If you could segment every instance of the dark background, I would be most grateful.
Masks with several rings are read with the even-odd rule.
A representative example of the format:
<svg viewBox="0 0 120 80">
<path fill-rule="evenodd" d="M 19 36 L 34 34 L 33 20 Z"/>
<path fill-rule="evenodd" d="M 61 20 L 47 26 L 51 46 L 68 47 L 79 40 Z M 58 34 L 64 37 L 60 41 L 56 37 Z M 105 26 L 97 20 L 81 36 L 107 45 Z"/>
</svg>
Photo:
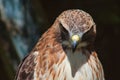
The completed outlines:
<svg viewBox="0 0 120 80">
<path fill-rule="evenodd" d="M 38 39 L 42 34 L 47 29 L 52 25 L 56 17 L 63 11 L 69 9 L 81 9 L 89 13 L 93 18 L 97 26 L 97 35 L 95 43 L 95 48 L 97 53 L 100 60 L 103 65 L 106 80 L 117 80 L 119 79 L 120 65 L 120 21 L 120 5 L 118 0 L 58 0 L 25 0 L 19 0 L 24 8 L 25 9 L 24 14 L 24 15 L 28 13 L 31 17 L 31 19 L 33 23 L 29 30 L 28 24 L 31 23 L 26 17 L 27 15 L 24 18 L 26 22 L 22 28 L 18 26 L 15 25 L 15 22 L 11 21 L 11 18 L 9 21 L 9 17 L 6 19 L 2 18 L 3 14 L 1 13 L 0 17 L 1 18 L 0 23 L 0 69 L 0 80 L 13 80 L 13 78 L 15 74 L 16 67 L 22 59 L 24 56 L 21 59 L 20 54 L 17 50 L 16 47 L 13 43 L 15 41 L 12 41 L 11 35 L 22 34 L 21 38 L 22 37 L 27 41 L 28 41 L 26 45 L 31 45 L 28 50 L 26 54 L 31 51 L 32 47 L 34 46 Z M 35 27 L 35 30 L 34 35 L 37 35 L 36 39 L 30 36 L 34 36 L 31 34 L 34 27 Z M 34 42 L 29 41 L 26 37 L 30 39 L 35 39 Z M 1 12 L 3 11 L 5 10 L 1 8 Z M 28 10 L 28 12 L 25 11 Z"/>
</svg>

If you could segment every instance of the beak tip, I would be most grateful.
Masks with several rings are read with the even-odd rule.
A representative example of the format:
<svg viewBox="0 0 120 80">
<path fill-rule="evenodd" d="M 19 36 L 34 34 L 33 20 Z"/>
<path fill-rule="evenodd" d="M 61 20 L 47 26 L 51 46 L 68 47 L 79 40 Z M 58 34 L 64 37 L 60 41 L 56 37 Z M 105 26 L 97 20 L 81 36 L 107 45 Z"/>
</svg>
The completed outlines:
<svg viewBox="0 0 120 80">
<path fill-rule="evenodd" d="M 75 52 L 77 46 L 77 42 L 73 42 L 72 47 L 72 52 Z"/>
</svg>

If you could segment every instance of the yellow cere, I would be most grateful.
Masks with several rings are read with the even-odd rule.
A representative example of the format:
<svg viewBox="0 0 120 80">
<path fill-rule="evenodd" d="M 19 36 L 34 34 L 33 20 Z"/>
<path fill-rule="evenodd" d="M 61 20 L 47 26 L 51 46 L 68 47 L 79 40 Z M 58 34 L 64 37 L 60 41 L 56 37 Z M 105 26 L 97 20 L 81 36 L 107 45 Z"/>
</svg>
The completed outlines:
<svg viewBox="0 0 120 80">
<path fill-rule="evenodd" d="M 72 38 L 73 42 L 75 39 L 75 41 L 79 41 L 80 39 L 79 35 L 73 35 Z"/>
</svg>

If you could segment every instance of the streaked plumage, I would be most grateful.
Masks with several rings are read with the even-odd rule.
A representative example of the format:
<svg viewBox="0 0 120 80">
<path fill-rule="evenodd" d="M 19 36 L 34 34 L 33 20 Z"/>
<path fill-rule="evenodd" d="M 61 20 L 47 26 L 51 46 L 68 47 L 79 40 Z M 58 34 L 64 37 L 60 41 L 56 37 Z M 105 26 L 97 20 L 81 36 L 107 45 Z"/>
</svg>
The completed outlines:
<svg viewBox="0 0 120 80">
<path fill-rule="evenodd" d="M 104 80 L 104 75 L 102 66 L 98 58 L 96 53 L 93 48 L 93 44 L 95 37 L 96 31 L 95 24 L 91 16 L 87 13 L 81 10 L 75 9 L 77 10 L 69 10 L 65 11 L 56 19 L 54 23 L 42 36 L 35 47 L 31 52 L 23 61 L 19 67 L 18 74 L 17 72 L 16 79 L 19 80 Z"/>
</svg>

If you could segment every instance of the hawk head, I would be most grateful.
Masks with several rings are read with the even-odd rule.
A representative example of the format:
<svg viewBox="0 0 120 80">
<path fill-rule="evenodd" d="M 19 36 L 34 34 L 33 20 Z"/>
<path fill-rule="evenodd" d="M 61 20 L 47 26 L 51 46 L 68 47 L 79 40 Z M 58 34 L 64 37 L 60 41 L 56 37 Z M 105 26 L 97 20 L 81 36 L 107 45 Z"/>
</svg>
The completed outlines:
<svg viewBox="0 0 120 80">
<path fill-rule="evenodd" d="M 58 21 L 61 34 L 62 45 L 64 49 L 71 49 L 73 53 L 78 49 L 80 50 L 82 48 L 88 48 L 86 49 L 92 48 L 93 43 L 95 38 L 96 31 L 96 27 L 94 22 L 91 16 L 87 13 L 81 10 L 66 10 L 68 11 L 64 11 L 57 19 L 57 21 Z"/>
</svg>

